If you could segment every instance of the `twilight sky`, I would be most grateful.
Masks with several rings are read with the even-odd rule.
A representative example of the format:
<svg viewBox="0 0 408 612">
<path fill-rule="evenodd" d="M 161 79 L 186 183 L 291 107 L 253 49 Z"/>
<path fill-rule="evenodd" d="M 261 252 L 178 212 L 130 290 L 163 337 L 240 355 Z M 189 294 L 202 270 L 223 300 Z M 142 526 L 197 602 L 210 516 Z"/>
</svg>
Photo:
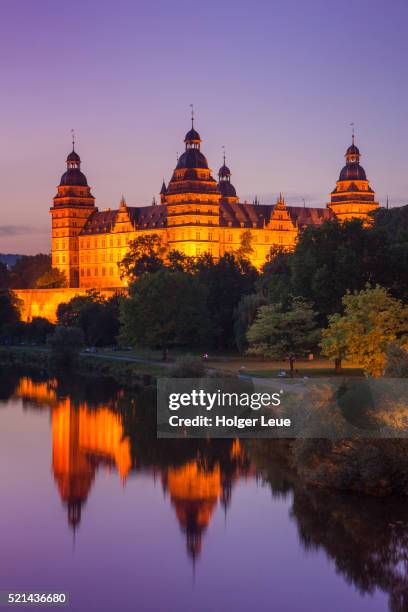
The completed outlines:
<svg viewBox="0 0 408 612">
<path fill-rule="evenodd" d="M 1 0 L 0 51 L 2 138 L 0 153 L 0 252 L 32 253 L 49 250 L 49 209 L 70 148 L 70 128 L 75 128 L 83 168 L 99 208 L 116 207 L 123 192 L 129 205 L 147 205 L 159 191 L 163 177 L 168 181 L 176 162 L 176 154 L 184 149 L 183 138 L 189 127 L 189 104 L 194 102 L 197 128 L 203 140 L 202 149 L 215 173 L 222 162 L 221 146 L 225 145 L 233 182 L 242 200 L 259 196 L 261 203 L 272 203 L 280 190 L 290 203 L 324 206 L 339 174 L 350 139 L 350 121 L 356 124 L 356 141 L 363 155 L 362 164 L 381 203 L 388 193 L 392 205 L 408 203 L 408 35 L 408 0 L 231 0 L 223 1 L 137 0 Z"/>
</svg>

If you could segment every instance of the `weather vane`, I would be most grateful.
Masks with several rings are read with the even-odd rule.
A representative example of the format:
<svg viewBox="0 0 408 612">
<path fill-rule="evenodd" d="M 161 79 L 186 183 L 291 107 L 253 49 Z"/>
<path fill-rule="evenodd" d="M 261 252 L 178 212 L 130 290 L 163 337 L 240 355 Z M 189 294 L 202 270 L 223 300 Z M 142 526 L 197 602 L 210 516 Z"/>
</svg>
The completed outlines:
<svg viewBox="0 0 408 612">
<path fill-rule="evenodd" d="M 351 128 L 352 126 L 352 143 L 354 144 L 355 131 L 354 127 L 355 125 L 353 121 L 352 123 L 350 123 Z"/>
<path fill-rule="evenodd" d="M 192 128 L 194 127 L 194 108 L 193 104 L 188 105 L 190 106 L 191 110 L 191 114 Z"/>
<path fill-rule="evenodd" d="M 71 129 L 71 133 L 72 139 L 73 150 L 74 150 L 75 140 L 75 130 L 73 129 Z"/>
<path fill-rule="evenodd" d="M 225 145 L 222 145 L 223 157 L 223 163 L 225 167 L 226 159 L 226 150 Z"/>
</svg>

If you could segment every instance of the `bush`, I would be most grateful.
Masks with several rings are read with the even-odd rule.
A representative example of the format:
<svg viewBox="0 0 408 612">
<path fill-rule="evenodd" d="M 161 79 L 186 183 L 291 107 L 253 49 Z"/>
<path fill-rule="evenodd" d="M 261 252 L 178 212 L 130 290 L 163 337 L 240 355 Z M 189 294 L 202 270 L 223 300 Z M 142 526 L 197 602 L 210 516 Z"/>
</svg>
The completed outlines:
<svg viewBox="0 0 408 612">
<path fill-rule="evenodd" d="M 80 350 L 84 344 L 84 335 L 81 328 L 57 326 L 53 334 L 47 338 L 47 344 L 51 350 L 51 364 L 63 367 L 71 367 L 75 362 L 78 356 Z"/>
<path fill-rule="evenodd" d="M 176 362 L 170 369 L 169 372 L 169 376 L 173 378 L 202 378 L 205 374 L 206 371 L 203 362 L 199 358 L 188 355 L 178 358 Z"/>
<path fill-rule="evenodd" d="M 408 378 L 408 351 L 403 348 L 397 344 L 393 343 L 388 346 L 386 354 L 385 376 L 399 378 Z"/>
</svg>

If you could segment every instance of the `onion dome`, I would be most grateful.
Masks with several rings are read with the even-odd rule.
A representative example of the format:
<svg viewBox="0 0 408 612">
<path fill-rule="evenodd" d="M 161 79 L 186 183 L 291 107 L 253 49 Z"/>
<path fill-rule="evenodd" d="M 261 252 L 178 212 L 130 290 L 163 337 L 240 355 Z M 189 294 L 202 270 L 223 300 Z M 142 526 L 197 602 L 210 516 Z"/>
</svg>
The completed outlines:
<svg viewBox="0 0 408 612">
<path fill-rule="evenodd" d="M 80 160 L 81 162 L 79 155 L 75 152 L 74 148 L 71 153 L 67 156 L 67 162 L 75 162 L 79 164 L 80 164 Z"/>
<path fill-rule="evenodd" d="M 74 149 L 74 146 L 72 150 L 67 157 L 67 170 L 62 176 L 60 182 L 60 186 L 88 186 L 87 180 L 85 175 L 81 172 L 80 167 L 81 161 L 80 157 Z"/>
<path fill-rule="evenodd" d="M 224 159 L 224 163 L 219 170 L 218 174 L 219 178 L 229 177 L 231 176 L 231 172 L 229 168 L 225 165 L 225 161 Z"/>
<path fill-rule="evenodd" d="M 365 170 L 361 167 L 359 163 L 348 163 L 342 169 L 339 177 L 339 181 L 362 180 L 367 180 Z"/>
<path fill-rule="evenodd" d="M 236 191 L 235 188 L 230 182 L 226 181 L 221 181 L 218 185 L 218 187 L 222 195 L 222 197 L 237 197 Z"/>
<path fill-rule="evenodd" d="M 237 196 L 235 188 L 231 183 L 231 172 L 229 168 L 226 164 L 225 151 L 224 153 L 223 160 L 223 164 L 220 168 L 218 172 L 219 181 L 218 183 L 218 187 L 220 191 L 223 198 L 236 198 Z"/>
<path fill-rule="evenodd" d="M 186 148 L 186 151 L 180 156 L 176 167 L 177 169 L 186 168 L 208 168 L 208 163 L 205 157 L 198 148 Z"/>
<path fill-rule="evenodd" d="M 346 152 L 346 157 L 350 155 L 356 155 L 360 156 L 360 152 L 358 148 L 354 143 L 354 137 L 352 145 L 349 146 Z"/>
<path fill-rule="evenodd" d="M 198 132 L 194 128 L 194 118 L 193 115 L 191 119 L 192 123 L 192 127 L 187 133 L 184 140 L 186 146 L 185 151 L 179 158 L 176 168 L 179 169 L 191 169 L 195 168 L 208 169 L 208 163 L 206 158 L 200 151 L 201 138 Z"/>
<path fill-rule="evenodd" d="M 346 161 L 346 165 L 342 169 L 339 177 L 339 181 L 349 181 L 354 180 L 363 181 L 367 180 L 365 171 L 360 165 L 359 161 L 361 156 L 359 149 L 354 142 L 354 133 L 352 139 L 352 144 L 348 148 L 345 154 Z"/>
<path fill-rule="evenodd" d="M 185 143 L 196 142 L 201 142 L 201 139 L 199 133 L 192 127 L 187 133 L 184 140 Z"/>
</svg>

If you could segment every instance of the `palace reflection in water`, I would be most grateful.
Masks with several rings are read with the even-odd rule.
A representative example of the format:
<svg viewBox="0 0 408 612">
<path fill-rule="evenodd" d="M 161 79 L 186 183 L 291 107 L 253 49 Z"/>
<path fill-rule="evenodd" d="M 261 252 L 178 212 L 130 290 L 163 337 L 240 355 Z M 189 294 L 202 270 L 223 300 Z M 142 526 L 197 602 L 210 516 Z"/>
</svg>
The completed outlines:
<svg viewBox="0 0 408 612">
<path fill-rule="evenodd" d="M 96 389 L 93 381 L 50 378 L 7 372 L 0 380 L 0 402 L 20 402 L 24 410 L 50 413 L 52 437 L 52 471 L 56 487 L 65 508 L 69 527 L 80 532 L 81 520 L 88 510 L 85 505 L 96 485 L 98 470 L 115 472 L 125 488 L 131 476 L 143 475 L 160 484 L 173 517 L 184 534 L 188 556 L 194 562 L 214 543 L 209 536 L 218 509 L 224 513 L 239 511 L 239 504 L 248 504 L 249 512 L 241 518 L 241 532 L 246 535 L 246 550 L 240 550 L 239 555 L 260 557 L 265 544 L 256 522 L 261 507 L 266 525 L 279 500 L 286 500 L 285 538 L 289 542 L 289 534 L 296 527 L 298 540 L 296 556 L 302 569 L 291 580 L 303 580 L 301 573 L 315 562 L 309 553 L 324 553 L 308 587 L 315 591 L 313 602 L 316 610 L 325 609 L 322 571 L 329 572 L 327 580 L 336 580 L 336 588 L 346 588 L 353 604 L 343 598 L 334 609 L 383 610 L 383 593 L 387 595 L 389 609 L 398 612 L 408 609 L 408 506 L 404 500 L 391 499 L 379 500 L 304 487 L 287 463 L 286 441 L 249 441 L 244 444 L 237 440 L 157 440 L 155 432 L 155 398 L 153 392 L 145 391 L 136 395 L 121 389 L 111 381 L 99 381 Z M 224 580 L 238 553 L 231 543 L 222 553 L 225 557 Z M 235 609 L 246 609 L 249 599 L 263 602 L 271 585 L 269 577 L 264 584 L 265 594 L 258 591 Z M 269 566 L 278 550 L 278 539 L 268 541 Z M 266 488 L 270 491 L 267 498 L 258 495 Z M 174 602 L 167 609 L 184 609 Z M 302 609 L 288 605 L 287 610 Z M 240 493 L 236 502 L 235 486 Z M 274 572 L 279 572 L 279 559 Z M 288 578 L 282 574 L 278 582 Z M 258 609 L 267 609 L 259 602 Z"/>
<path fill-rule="evenodd" d="M 35 381 L 23 375 L 19 380 L 13 396 L 22 399 L 26 406 L 34 406 L 38 408 L 51 409 L 52 421 L 52 469 L 61 499 L 66 506 L 69 525 L 75 530 L 80 523 L 82 509 L 90 493 L 98 468 L 102 466 L 115 469 L 124 485 L 130 471 L 149 467 L 155 475 L 159 472 L 164 492 L 168 493 L 180 525 L 186 536 L 188 553 L 194 560 L 201 550 L 202 537 L 209 524 L 216 505 L 220 502 L 226 510 L 230 502 L 233 483 L 239 478 L 251 474 L 248 461 L 238 439 L 227 443 L 229 457 L 227 463 L 225 456 L 223 463 L 228 469 L 224 470 L 216 459 L 210 465 L 198 450 L 197 455 L 179 465 L 170 465 L 157 470 L 155 465 L 149 466 L 132 459 L 130 436 L 126 435 L 121 415 L 116 409 L 118 401 L 123 400 L 123 393 L 116 390 L 108 404 L 97 401 L 92 405 L 82 400 L 77 401 L 70 395 L 60 396 L 57 379 L 53 378 L 45 381 Z M 149 439 L 153 444 L 152 418 L 149 430 Z M 137 446 L 132 454 L 137 457 Z"/>
</svg>

